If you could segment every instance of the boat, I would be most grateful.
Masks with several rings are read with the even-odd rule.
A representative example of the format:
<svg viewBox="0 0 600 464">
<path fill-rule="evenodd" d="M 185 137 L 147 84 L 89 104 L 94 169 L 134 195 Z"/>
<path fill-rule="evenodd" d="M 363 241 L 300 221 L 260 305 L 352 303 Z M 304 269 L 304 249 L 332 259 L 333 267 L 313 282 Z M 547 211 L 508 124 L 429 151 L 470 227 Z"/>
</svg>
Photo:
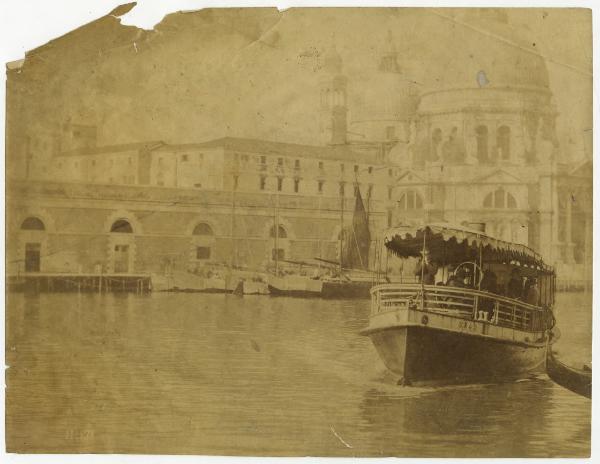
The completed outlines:
<svg viewBox="0 0 600 464">
<path fill-rule="evenodd" d="M 152 287 L 154 291 L 182 292 L 203 293 L 230 293 L 234 290 L 236 283 L 227 277 L 214 276 L 210 277 L 199 276 L 193 273 L 173 272 L 168 275 L 156 274 L 151 274 Z"/>
<path fill-rule="evenodd" d="M 270 275 L 268 278 L 268 289 L 270 294 L 274 296 L 310 297 L 321 297 L 323 286 L 323 282 L 322 280 L 305 276 L 293 274 L 286 274 L 288 275 L 278 276 Z"/>
<path fill-rule="evenodd" d="M 370 275 L 355 275 L 344 272 L 341 277 L 324 278 L 322 285 L 322 289 L 321 296 L 324 298 L 334 298 L 339 299 L 350 298 L 354 299 L 358 298 L 366 299 L 370 298 L 370 291 L 373 285 L 373 277 Z"/>
<path fill-rule="evenodd" d="M 552 350 L 548 349 L 546 365 L 547 373 L 551 380 L 565 388 L 577 394 L 591 399 L 592 395 L 592 370 L 585 365 L 582 369 L 578 369 L 568 366 L 556 359 Z"/>
<path fill-rule="evenodd" d="M 267 283 L 259 280 L 252 280 L 240 279 L 233 293 L 237 295 L 269 295 L 269 289 Z"/>
<path fill-rule="evenodd" d="M 417 281 L 377 284 L 371 290 L 371 312 L 368 325 L 361 333 L 370 338 L 385 366 L 399 377 L 398 383 L 402 385 L 423 384 L 466 383 L 517 378 L 545 371 L 546 355 L 554 319 L 552 313 L 555 283 L 554 269 L 543 262 L 539 254 L 526 246 L 493 238 L 478 229 L 441 223 L 416 226 L 400 226 L 386 231 L 383 241 L 389 251 L 402 259 L 419 258 L 439 263 L 434 282 L 426 280 L 423 270 Z M 509 297 L 489 283 L 493 275 L 502 277 L 514 275 L 515 282 L 536 279 L 540 286 L 535 303 L 528 303 L 516 297 Z"/>
<path fill-rule="evenodd" d="M 337 276 L 323 278 L 322 298 L 370 298 L 370 290 L 374 282 L 374 273 L 369 270 L 369 253 L 371 242 L 368 214 L 364 206 L 359 186 L 356 186 L 355 206 L 351 225 L 342 228 L 340 235 L 339 247 L 340 251 Z M 331 265 L 336 263 L 320 258 L 316 258 Z M 341 222 L 343 226 L 343 201 L 342 199 Z"/>
</svg>

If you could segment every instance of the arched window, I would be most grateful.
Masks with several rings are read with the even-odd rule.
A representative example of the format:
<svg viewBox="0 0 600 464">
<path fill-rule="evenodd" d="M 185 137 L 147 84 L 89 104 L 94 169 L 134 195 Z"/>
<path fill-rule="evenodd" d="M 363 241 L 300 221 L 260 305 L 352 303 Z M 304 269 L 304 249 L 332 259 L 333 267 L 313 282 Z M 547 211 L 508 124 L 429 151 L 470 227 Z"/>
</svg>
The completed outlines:
<svg viewBox="0 0 600 464">
<path fill-rule="evenodd" d="M 27 217 L 23 222 L 21 226 L 21 230 L 33 230 L 44 231 L 45 229 L 44 223 L 38 218 L 36 217 Z"/>
<path fill-rule="evenodd" d="M 516 201 L 513 195 L 506 191 L 502 188 L 500 188 L 495 191 L 488 194 L 484 199 L 484 208 L 488 208 L 505 209 L 503 208 L 515 209 L 517 206 Z"/>
<path fill-rule="evenodd" d="M 413 191 L 408 191 L 403 193 L 398 203 L 399 208 L 403 210 L 408 210 L 423 209 L 423 201 L 421 196 L 417 192 Z"/>
<path fill-rule="evenodd" d="M 283 226 L 279 225 L 280 226 L 273 226 L 271 227 L 270 232 L 270 237 L 272 238 L 276 238 L 283 239 L 287 238 L 287 233 Z"/>
<path fill-rule="evenodd" d="M 128 221 L 124 219 L 119 219 L 112 224 L 110 231 L 112 233 L 133 233 L 133 231 L 132 227 Z"/>
<path fill-rule="evenodd" d="M 209 236 L 213 236 L 214 234 L 213 230 L 212 229 L 208 224 L 204 223 L 200 223 L 195 226 L 195 227 L 192 233 L 194 235 Z"/>
<path fill-rule="evenodd" d="M 481 125 L 475 129 L 476 134 L 477 148 L 477 157 L 480 163 L 488 163 L 488 130 L 487 126 Z"/>
<path fill-rule="evenodd" d="M 498 128 L 497 133 L 496 140 L 496 144 L 498 149 L 498 153 L 501 159 L 506 160 L 510 159 L 510 127 L 503 125 Z"/>
</svg>

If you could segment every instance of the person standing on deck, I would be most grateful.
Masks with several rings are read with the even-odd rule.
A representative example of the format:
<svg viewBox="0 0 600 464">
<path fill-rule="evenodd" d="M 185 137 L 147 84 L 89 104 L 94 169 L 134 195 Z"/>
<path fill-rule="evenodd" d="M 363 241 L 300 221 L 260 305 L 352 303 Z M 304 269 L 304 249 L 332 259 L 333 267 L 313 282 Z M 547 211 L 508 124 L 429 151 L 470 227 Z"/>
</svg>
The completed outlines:
<svg viewBox="0 0 600 464">
<path fill-rule="evenodd" d="M 438 268 L 436 264 L 429 259 L 429 252 L 426 248 L 422 254 L 423 255 L 417 264 L 415 271 L 416 280 L 421 283 L 421 278 L 423 279 L 422 283 L 426 285 L 435 285 L 435 278 Z"/>
<path fill-rule="evenodd" d="M 537 280 L 538 279 L 532 278 L 529 279 L 530 284 L 525 299 L 526 303 L 537 306 L 539 303 L 540 294 L 538 289 Z"/>
<path fill-rule="evenodd" d="M 510 298 L 521 299 L 523 295 L 523 281 L 519 269 L 516 268 L 511 271 L 511 277 L 507 285 L 507 296 Z"/>
</svg>

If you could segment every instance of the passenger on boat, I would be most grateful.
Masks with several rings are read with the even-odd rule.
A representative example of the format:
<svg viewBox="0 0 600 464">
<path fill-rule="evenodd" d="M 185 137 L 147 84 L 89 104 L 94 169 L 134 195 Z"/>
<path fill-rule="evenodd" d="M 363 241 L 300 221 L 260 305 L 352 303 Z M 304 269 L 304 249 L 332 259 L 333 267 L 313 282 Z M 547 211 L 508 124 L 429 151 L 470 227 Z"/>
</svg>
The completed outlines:
<svg viewBox="0 0 600 464">
<path fill-rule="evenodd" d="M 421 276 L 423 280 L 422 283 L 426 285 L 435 285 L 435 278 L 438 268 L 437 264 L 429 259 L 429 250 L 424 250 L 423 255 L 420 259 L 416 266 L 414 271 L 416 278 L 417 282 L 421 282 Z"/>
<path fill-rule="evenodd" d="M 484 272 L 480 285 L 480 290 L 491 293 L 496 294 L 498 293 L 498 289 L 497 276 L 492 270 L 487 270 L 489 271 Z M 480 312 L 483 312 L 486 320 L 490 319 L 493 313 L 495 299 L 491 298 L 481 298 L 480 303 Z"/>
<path fill-rule="evenodd" d="M 489 270 L 484 272 L 480 285 L 481 290 L 496 294 L 498 293 L 498 289 L 497 276 L 493 271 Z"/>
<path fill-rule="evenodd" d="M 520 269 L 514 268 L 511 273 L 511 277 L 507 285 L 506 291 L 508 298 L 521 299 L 523 295 L 523 280 L 520 274 Z"/>
<path fill-rule="evenodd" d="M 540 295 L 537 283 L 537 279 L 533 277 L 528 279 L 528 283 L 529 283 L 527 292 L 525 298 L 525 302 L 532 305 L 538 305 L 539 301 Z"/>
<path fill-rule="evenodd" d="M 452 287 L 458 287 L 462 288 L 466 287 L 466 281 L 467 275 L 466 271 L 464 267 L 459 267 L 461 268 L 456 269 L 454 273 L 450 275 L 446 285 Z"/>
</svg>

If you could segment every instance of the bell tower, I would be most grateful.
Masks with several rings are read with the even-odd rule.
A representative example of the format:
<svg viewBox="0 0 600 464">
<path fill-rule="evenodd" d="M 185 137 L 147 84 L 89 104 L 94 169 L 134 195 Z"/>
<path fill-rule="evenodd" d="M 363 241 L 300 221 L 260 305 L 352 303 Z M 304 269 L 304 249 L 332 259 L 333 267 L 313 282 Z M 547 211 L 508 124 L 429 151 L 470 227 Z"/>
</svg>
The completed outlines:
<svg viewBox="0 0 600 464">
<path fill-rule="evenodd" d="M 320 140 L 322 144 L 340 145 L 345 144 L 347 140 L 347 77 L 342 73 L 343 65 L 343 61 L 337 50 L 334 43 L 330 48 L 324 55 L 322 73 L 319 86 L 320 90 L 319 124 L 320 130 Z"/>
</svg>

